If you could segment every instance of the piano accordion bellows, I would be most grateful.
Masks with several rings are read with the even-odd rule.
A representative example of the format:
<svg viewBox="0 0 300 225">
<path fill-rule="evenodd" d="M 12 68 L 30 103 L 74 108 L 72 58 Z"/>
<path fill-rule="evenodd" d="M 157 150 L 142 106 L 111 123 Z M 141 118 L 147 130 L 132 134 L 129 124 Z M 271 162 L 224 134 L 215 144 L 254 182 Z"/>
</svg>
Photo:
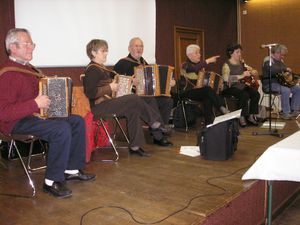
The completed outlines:
<svg viewBox="0 0 300 225">
<path fill-rule="evenodd" d="M 171 88 L 170 83 L 172 79 L 173 75 L 174 68 L 170 66 L 158 65 L 154 64 L 156 65 L 148 65 L 144 66 L 142 65 L 134 68 L 134 75 L 139 81 L 137 86 L 136 87 L 136 94 L 142 96 L 171 96 L 171 92 L 170 94 Z"/>
<path fill-rule="evenodd" d="M 205 86 L 208 86 L 211 87 L 218 95 L 222 89 L 223 84 L 223 80 L 221 76 L 220 75 L 216 73 L 211 71 L 210 72 L 202 71 L 203 70 L 199 71 L 198 76 L 197 82 L 195 88 L 201 88 Z"/>
</svg>

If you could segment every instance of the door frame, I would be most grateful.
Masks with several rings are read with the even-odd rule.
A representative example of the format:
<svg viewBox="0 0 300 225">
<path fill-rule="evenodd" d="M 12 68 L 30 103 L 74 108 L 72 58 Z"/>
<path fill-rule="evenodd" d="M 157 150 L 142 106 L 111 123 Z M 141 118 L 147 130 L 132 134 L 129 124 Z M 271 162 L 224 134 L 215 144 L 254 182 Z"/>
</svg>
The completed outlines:
<svg viewBox="0 0 300 225">
<path fill-rule="evenodd" d="M 185 55 L 186 47 L 190 44 L 196 44 L 200 46 L 201 50 L 201 54 L 203 58 L 205 58 L 204 37 L 204 30 L 190 27 L 174 26 L 174 42 L 175 70 L 176 78 L 179 78 L 180 74 L 181 65 L 186 59 L 186 53 Z"/>
</svg>

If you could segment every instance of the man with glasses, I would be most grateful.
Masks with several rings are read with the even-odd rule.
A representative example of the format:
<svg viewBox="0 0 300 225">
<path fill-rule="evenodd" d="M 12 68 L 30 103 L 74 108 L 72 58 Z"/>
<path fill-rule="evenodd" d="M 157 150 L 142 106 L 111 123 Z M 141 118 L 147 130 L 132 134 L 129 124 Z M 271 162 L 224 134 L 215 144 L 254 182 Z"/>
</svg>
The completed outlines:
<svg viewBox="0 0 300 225">
<path fill-rule="evenodd" d="M 87 181 L 94 180 L 96 175 L 84 173 L 81 169 L 85 166 L 85 126 L 84 121 L 80 116 L 72 115 L 66 118 L 48 119 L 42 119 L 34 115 L 44 108 L 48 108 L 51 103 L 48 96 L 39 94 L 38 79 L 40 72 L 30 64 L 35 45 L 32 41 L 30 34 L 26 29 L 15 28 L 10 30 L 7 34 L 5 41 L 6 47 L 9 57 L 1 67 L 0 74 L 0 88 L 1 92 L 0 101 L 0 131 L 7 134 L 32 134 L 48 142 L 49 146 L 47 154 L 47 166 L 43 188 L 44 191 L 56 197 L 64 198 L 72 196 L 72 191 L 68 189 L 64 181 L 66 180 Z"/>
<path fill-rule="evenodd" d="M 300 111 L 299 112 L 300 102 L 300 88 L 297 84 L 291 87 L 285 86 L 279 83 L 277 76 L 286 72 L 292 72 L 292 70 L 286 66 L 284 62 L 284 58 L 288 51 L 287 46 L 280 44 L 272 47 L 271 52 L 271 59 L 269 56 L 264 58 L 262 71 L 263 71 L 262 83 L 265 90 L 269 90 L 269 83 L 270 69 L 271 71 L 271 91 L 277 92 L 281 94 L 281 105 L 283 113 L 281 116 L 282 119 L 288 120 L 299 115 Z M 271 61 L 271 68 L 270 65 L 270 59 Z M 291 101 L 289 100 L 291 96 Z"/>
</svg>

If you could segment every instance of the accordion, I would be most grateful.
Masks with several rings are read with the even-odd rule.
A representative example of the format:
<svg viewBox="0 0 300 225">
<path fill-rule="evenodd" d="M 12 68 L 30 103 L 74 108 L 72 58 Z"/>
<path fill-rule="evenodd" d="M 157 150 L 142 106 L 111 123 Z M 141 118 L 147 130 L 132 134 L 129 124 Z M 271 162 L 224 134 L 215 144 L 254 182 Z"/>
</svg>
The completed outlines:
<svg viewBox="0 0 300 225">
<path fill-rule="evenodd" d="M 116 74 L 118 75 L 115 75 L 114 79 L 118 85 L 118 90 L 115 92 L 113 92 L 112 97 L 115 98 L 120 97 L 124 95 L 132 94 L 132 77 L 130 76 L 122 75 Z"/>
<path fill-rule="evenodd" d="M 208 86 L 212 88 L 218 95 L 221 90 L 222 90 L 223 82 L 223 78 L 218 74 L 214 72 L 211 72 L 199 71 L 198 76 L 197 82 L 196 84 L 196 88 L 200 88 L 206 86 Z"/>
<path fill-rule="evenodd" d="M 298 84 L 299 82 L 299 78 L 300 76 L 297 74 L 292 73 L 287 71 L 288 72 L 284 72 L 275 74 L 275 78 L 276 77 L 279 84 L 283 86 L 289 87 L 290 88 Z"/>
<path fill-rule="evenodd" d="M 138 84 L 136 87 L 136 94 L 142 96 L 171 96 L 171 92 L 170 94 L 171 88 L 170 83 L 173 76 L 173 74 L 174 68 L 170 66 L 158 65 L 154 65 L 138 66 L 134 68 L 134 75 L 138 80 Z"/>
<path fill-rule="evenodd" d="M 67 77 L 44 77 L 46 78 L 41 78 L 39 82 L 39 90 L 40 94 L 45 95 L 47 95 L 51 101 L 50 105 L 48 109 L 40 109 L 40 115 L 42 118 L 65 117 L 69 116 L 71 112 L 72 102 L 72 82 L 71 78 Z"/>
</svg>

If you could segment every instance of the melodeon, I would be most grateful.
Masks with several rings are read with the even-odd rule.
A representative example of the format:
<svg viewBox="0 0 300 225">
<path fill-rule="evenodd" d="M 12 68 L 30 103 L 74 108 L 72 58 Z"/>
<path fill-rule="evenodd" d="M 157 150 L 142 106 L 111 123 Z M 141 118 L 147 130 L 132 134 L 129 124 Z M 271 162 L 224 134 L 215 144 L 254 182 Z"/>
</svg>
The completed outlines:
<svg viewBox="0 0 300 225">
<path fill-rule="evenodd" d="M 132 94 L 132 77 L 130 76 L 122 75 L 116 74 L 118 75 L 115 75 L 114 79 L 118 85 L 118 89 L 117 91 L 113 93 L 112 97 L 115 98 L 120 97 L 124 95 L 127 95 Z"/>
<path fill-rule="evenodd" d="M 275 75 L 279 84 L 283 86 L 290 87 L 292 87 L 298 84 L 299 83 L 299 79 L 300 75 L 298 74 L 292 73 L 287 71 L 287 72 L 278 73 Z"/>
<path fill-rule="evenodd" d="M 214 72 L 208 72 L 201 70 L 200 72 L 199 70 L 197 82 L 195 88 L 200 88 L 206 86 L 208 86 L 211 87 L 218 95 L 222 89 L 223 83 L 223 78 L 218 74 Z"/>
<path fill-rule="evenodd" d="M 162 65 L 158 65 L 154 64 L 156 65 L 146 65 L 144 66 L 142 65 L 134 68 L 134 77 L 138 79 L 138 84 L 136 87 L 136 94 L 142 96 L 171 96 L 171 87 L 170 83 L 172 79 L 173 75 L 174 67 Z"/>
<path fill-rule="evenodd" d="M 50 106 L 48 109 L 41 109 L 40 112 L 40 116 L 44 118 L 62 117 L 66 117 L 70 115 L 71 111 L 72 101 L 72 82 L 71 78 L 67 77 L 58 77 L 54 76 L 56 77 L 49 77 L 41 78 L 39 82 L 39 90 L 40 94 L 47 95 L 51 101 Z"/>
</svg>

